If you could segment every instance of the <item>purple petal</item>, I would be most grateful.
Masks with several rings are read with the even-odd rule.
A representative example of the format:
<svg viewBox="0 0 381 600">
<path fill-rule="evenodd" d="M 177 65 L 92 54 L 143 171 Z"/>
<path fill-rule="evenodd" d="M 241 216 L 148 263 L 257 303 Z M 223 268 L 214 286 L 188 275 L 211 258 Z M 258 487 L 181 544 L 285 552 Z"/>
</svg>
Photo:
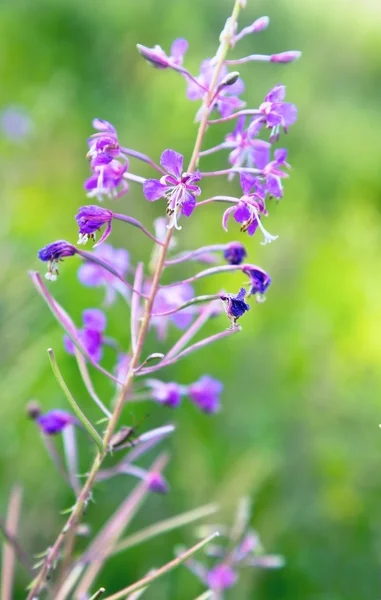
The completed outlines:
<svg viewBox="0 0 381 600">
<path fill-rule="evenodd" d="M 116 133 L 115 129 L 110 123 L 105 120 L 104 120 L 96 118 L 92 120 L 92 124 L 93 128 L 98 130 L 99 131 Z"/>
<path fill-rule="evenodd" d="M 175 40 L 174 41 L 171 47 L 171 51 L 170 52 L 172 57 L 176 59 L 182 59 L 188 48 L 189 43 L 188 45 L 187 39 L 179 38 Z"/>
<path fill-rule="evenodd" d="M 242 223 L 248 220 L 251 216 L 251 212 L 247 206 L 246 202 L 240 201 L 237 205 L 234 212 L 234 218 L 236 222 L 241 223 Z"/>
<path fill-rule="evenodd" d="M 106 329 L 107 319 L 105 315 L 101 310 L 97 309 L 87 309 L 83 311 L 83 321 L 85 328 L 99 332 L 103 332 Z"/>
<path fill-rule="evenodd" d="M 283 118 L 283 124 L 285 127 L 289 127 L 291 125 L 296 122 L 298 113 L 297 108 L 294 104 L 290 103 L 284 103 L 280 108 L 278 111 L 279 113 Z"/>
<path fill-rule="evenodd" d="M 270 154 L 271 144 L 262 140 L 255 140 L 253 143 L 253 153 L 255 164 L 258 169 L 263 169 L 268 163 L 270 159 Z"/>
<path fill-rule="evenodd" d="M 65 334 L 63 339 L 64 345 L 64 347 L 67 353 L 71 355 L 74 355 L 75 353 L 75 346 L 71 339 L 66 335 Z"/>
<path fill-rule="evenodd" d="M 270 112 L 267 116 L 266 120 L 269 127 L 274 127 L 278 125 L 282 124 L 283 120 L 282 115 L 279 114 L 274 112 Z"/>
<path fill-rule="evenodd" d="M 240 173 L 240 182 L 242 190 L 244 194 L 245 195 L 249 195 L 250 192 L 252 188 L 256 182 L 256 177 L 253 175 L 249 173 Z"/>
<path fill-rule="evenodd" d="M 78 271 L 78 278 L 81 283 L 90 287 L 103 285 L 104 280 L 103 269 L 96 265 L 88 263 L 84 263 L 86 264 L 81 265 Z"/>
<path fill-rule="evenodd" d="M 147 179 L 143 185 L 143 192 L 147 200 L 151 201 L 155 201 L 163 197 L 168 189 L 168 186 L 162 184 L 159 180 L 153 179 Z"/>
<path fill-rule="evenodd" d="M 254 219 L 252 223 L 249 226 L 247 230 L 248 235 L 251 236 L 255 233 L 258 227 L 258 223 L 257 219 Z"/>
<path fill-rule="evenodd" d="M 282 186 L 280 178 L 275 176 L 269 175 L 266 182 L 266 188 L 269 194 L 269 195 L 274 196 L 274 197 L 279 199 L 283 197 L 283 186 Z"/>
<path fill-rule="evenodd" d="M 102 336 L 100 332 L 88 329 L 85 329 L 81 334 L 82 341 L 90 356 L 93 358 L 94 362 L 99 362 L 101 359 L 103 354 L 102 347 Z"/>
<path fill-rule="evenodd" d="M 235 206 L 232 206 L 225 210 L 224 214 L 223 212 L 222 223 L 223 229 L 226 231 L 228 231 L 227 224 L 230 216 L 235 209 Z"/>
<path fill-rule="evenodd" d="M 284 164 L 286 161 L 288 152 L 287 149 L 281 148 L 277 149 L 276 149 L 274 153 L 274 157 L 277 163 L 280 164 Z"/>
<path fill-rule="evenodd" d="M 167 149 L 162 153 L 160 161 L 161 165 L 165 171 L 179 179 L 180 179 L 182 174 L 183 168 L 183 156 L 175 151 L 170 149 Z"/>
<path fill-rule="evenodd" d="M 231 85 L 226 87 L 224 90 L 226 94 L 231 95 L 237 96 L 245 92 L 245 86 L 244 81 L 240 78 L 239 77 L 235 83 Z"/>
<path fill-rule="evenodd" d="M 284 85 L 278 84 L 272 88 L 266 96 L 265 99 L 266 102 L 277 103 L 279 103 L 283 101 L 285 97 L 286 93 L 286 88 Z"/>
<path fill-rule="evenodd" d="M 185 329 L 190 326 L 194 316 L 195 312 L 194 307 L 189 307 L 178 312 L 174 314 L 171 318 L 174 324 L 180 329 Z"/>
<path fill-rule="evenodd" d="M 189 217 L 192 213 L 196 205 L 196 200 L 194 196 L 188 192 L 186 192 L 185 198 L 182 202 L 181 207 L 181 212 L 184 216 Z"/>
</svg>

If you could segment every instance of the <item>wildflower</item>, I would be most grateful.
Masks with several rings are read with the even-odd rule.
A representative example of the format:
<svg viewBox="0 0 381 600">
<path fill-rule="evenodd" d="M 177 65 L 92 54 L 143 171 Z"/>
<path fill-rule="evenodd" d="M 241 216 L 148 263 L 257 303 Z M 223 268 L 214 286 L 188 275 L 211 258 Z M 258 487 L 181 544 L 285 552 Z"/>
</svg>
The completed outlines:
<svg viewBox="0 0 381 600">
<path fill-rule="evenodd" d="M 145 385 L 151 390 L 150 393 L 152 398 L 159 403 L 173 408 L 177 407 L 180 404 L 182 396 L 184 395 L 183 387 L 173 382 L 163 382 L 159 380 L 155 379 L 149 379 L 145 381 Z"/>
<path fill-rule="evenodd" d="M 182 66 L 184 56 L 188 48 L 188 41 L 182 38 L 177 38 L 172 44 L 169 57 L 159 45 L 155 45 L 152 49 L 140 44 L 137 44 L 138 50 L 145 60 L 154 67 L 160 69 L 180 67 Z"/>
<path fill-rule="evenodd" d="M 54 435 L 60 433 L 66 427 L 77 423 L 75 417 L 65 411 L 58 409 L 54 409 L 44 414 L 39 415 L 35 420 L 42 432 L 46 435 Z"/>
<path fill-rule="evenodd" d="M 155 493 L 164 494 L 168 493 L 169 489 L 168 484 L 165 479 L 160 473 L 156 472 L 151 472 L 146 476 L 146 480 L 148 483 L 149 490 Z"/>
<path fill-rule="evenodd" d="M 229 565 L 225 564 L 219 564 L 210 570 L 207 575 L 207 580 L 209 587 L 213 590 L 221 590 L 233 587 L 237 580 L 237 575 Z"/>
<path fill-rule="evenodd" d="M 226 117 L 243 107 L 245 103 L 237 97 L 244 91 L 244 85 L 243 80 L 237 77 L 232 83 L 228 82 L 228 71 L 225 65 L 220 71 L 218 82 L 219 86 L 210 106 L 210 110 L 216 109 L 220 113 L 222 117 Z M 215 70 L 215 65 L 212 59 L 206 59 L 201 64 L 199 76 L 196 78 L 196 82 L 188 79 L 187 95 L 188 99 L 193 100 L 201 100 L 209 90 Z M 200 111 L 195 119 L 199 120 L 202 117 Z M 226 79 L 227 83 L 221 86 Z"/>
<path fill-rule="evenodd" d="M 271 278 L 269 274 L 265 271 L 259 267 L 252 265 L 244 265 L 242 268 L 242 272 L 249 276 L 250 280 L 250 290 L 249 295 L 259 295 L 259 297 L 264 294 L 271 283 Z"/>
<path fill-rule="evenodd" d="M 225 304 L 225 310 L 227 315 L 231 322 L 231 328 L 234 329 L 239 318 L 245 314 L 250 309 L 250 305 L 247 304 L 244 299 L 245 299 L 246 292 L 244 288 L 241 288 L 237 295 L 231 294 L 221 295 L 220 298 Z"/>
<path fill-rule="evenodd" d="M 183 156 L 173 150 L 167 149 L 161 155 L 160 163 L 167 175 L 162 176 L 160 180 L 152 179 L 147 179 L 143 185 L 143 192 L 148 201 L 155 201 L 163 197 L 167 198 L 167 214 L 171 216 L 170 222 L 168 228 L 182 229 L 178 226 L 177 219 L 178 214 L 184 215 L 188 217 L 192 214 L 196 204 L 196 198 L 201 192 L 200 188 L 193 183 L 200 180 L 200 175 L 198 172 L 190 174 L 183 172 Z"/>
<path fill-rule="evenodd" d="M 117 291 L 125 296 L 125 287 L 121 281 L 114 275 L 99 265 L 90 262 L 86 262 L 78 269 L 78 278 L 82 284 L 91 287 L 104 287 L 106 291 L 105 304 L 110 305 L 115 301 Z M 124 249 L 116 249 L 104 242 L 102 245 L 95 248 L 94 253 L 96 256 L 109 263 L 119 272 L 122 277 L 126 275 L 129 265 L 129 253 Z"/>
<path fill-rule="evenodd" d="M 264 236 L 264 240 L 263 244 L 269 243 L 278 237 L 269 233 L 264 227 L 261 222 L 261 214 L 267 216 L 267 213 L 264 202 L 265 198 L 265 188 L 258 178 L 248 174 L 241 174 L 240 178 L 243 195 L 236 204 L 235 206 L 230 207 L 224 212 L 222 221 L 223 227 L 227 232 L 227 223 L 230 216 L 232 215 L 235 221 L 241 224 L 241 232 L 247 232 L 251 237 L 259 226 Z"/>
<path fill-rule="evenodd" d="M 239 242 L 232 242 L 227 245 L 224 251 L 223 255 L 225 259 L 229 264 L 234 265 L 238 265 L 242 263 L 247 254 L 245 247 Z"/>
<path fill-rule="evenodd" d="M 281 170 L 281 167 L 285 167 L 289 168 L 291 166 L 286 162 L 287 154 L 287 149 L 276 149 L 274 153 L 274 161 L 267 161 L 267 164 L 263 168 L 263 174 L 266 178 L 265 187 L 269 195 L 279 199 L 283 197 L 283 186 L 281 180 L 283 178 L 288 177 L 288 174 Z M 269 154 L 265 158 L 269 158 Z"/>
<path fill-rule="evenodd" d="M 78 336 L 84 347 L 94 362 L 98 363 L 101 359 L 103 354 L 103 334 L 105 330 L 107 321 L 106 317 L 102 311 L 98 309 L 88 309 L 83 311 L 83 328 L 78 331 Z M 75 354 L 75 346 L 71 339 L 65 335 L 64 338 L 64 344 L 66 351 L 70 354 Z"/>
<path fill-rule="evenodd" d="M 246 120 L 245 116 L 241 116 L 237 120 L 236 126 L 233 131 L 226 136 L 223 147 L 232 149 L 228 159 L 230 164 L 234 167 L 239 167 L 244 166 L 253 167 L 255 166 L 256 146 L 256 142 L 255 138 L 256 132 L 251 129 L 245 129 L 245 124 Z"/>
<path fill-rule="evenodd" d="M 94 119 L 92 123 L 93 127 L 99 132 L 92 135 L 88 140 L 89 151 L 88 151 L 87 156 L 91 161 L 92 168 L 110 163 L 112 160 L 117 158 L 122 155 L 121 149 L 119 144 L 116 129 L 108 122 L 101 119 Z"/>
<path fill-rule="evenodd" d="M 188 387 L 188 394 L 190 398 L 201 410 L 207 414 L 213 414 L 219 411 L 220 407 L 220 401 L 219 397 L 223 389 L 223 384 L 219 381 L 207 375 L 203 375 L 199 380 Z"/>
<path fill-rule="evenodd" d="M 79 227 L 79 235 L 78 244 L 85 244 L 89 238 L 95 241 L 95 234 L 102 226 L 106 224 L 105 230 L 98 243 L 99 244 L 107 238 L 111 232 L 111 227 L 113 214 L 110 210 L 94 205 L 80 207 L 76 216 L 75 217 Z"/>
<path fill-rule="evenodd" d="M 63 258 L 75 255 L 77 252 L 76 247 L 63 240 L 59 240 L 48 245 L 38 251 L 38 258 L 42 261 L 48 263 L 48 271 L 45 275 L 45 278 L 51 281 L 55 281 L 59 273 L 58 270 L 58 264 Z"/>
<path fill-rule="evenodd" d="M 170 287 L 161 287 L 156 294 L 152 310 L 153 314 L 158 314 L 168 312 L 183 304 L 187 301 L 194 297 L 194 292 L 193 288 L 190 284 L 186 283 Z M 186 329 L 192 321 L 193 317 L 197 310 L 195 306 L 189 306 L 171 315 L 151 318 L 151 323 L 156 329 L 159 340 L 165 340 L 169 323 L 172 322 L 179 329 Z"/>
<path fill-rule="evenodd" d="M 96 165 L 93 170 L 93 174 L 85 182 L 84 187 L 87 192 L 87 196 L 91 198 L 95 197 L 101 202 L 103 201 L 103 197 L 106 196 L 111 199 L 116 197 L 122 193 L 127 193 L 128 189 L 128 184 L 124 176 L 128 168 L 128 161 L 122 164 L 116 160 L 113 160 L 105 164 Z"/>
<path fill-rule="evenodd" d="M 281 127 L 287 134 L 288 128 L 297 120 L 297 109 L 295 105 L 284 101 L 286 90 L 285 86 L 278 84 L 270 90 L 266 96 L 264 101 L 259 108 L 259 115 L 254 118 L 249 127 L 250 132 L 258 133 L 258 127 L 264 125 L 271 130 L 270 139 L 271 144 L 279 139 Z"/>
</svg>

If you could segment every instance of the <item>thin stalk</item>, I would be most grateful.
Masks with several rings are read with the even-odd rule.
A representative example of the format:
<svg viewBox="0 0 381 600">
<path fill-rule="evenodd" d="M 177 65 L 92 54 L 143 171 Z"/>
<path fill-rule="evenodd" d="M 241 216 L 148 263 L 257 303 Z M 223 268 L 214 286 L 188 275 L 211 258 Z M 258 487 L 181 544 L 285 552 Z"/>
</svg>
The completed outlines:
<svg viewBox="0 0 381 600">
<path fill-rule="evenodd" d="M 168 250 L 172 237 L 172 229 L 168 229 L 164 242 L 160 249 L 151 287 L 146 303 L 135 351 L 132 356 L 125 382 L 121 387 L 115 404 L 115 408 L 112 417 L 109 422 L 103 438 L 103 449 L 98 452 L 72 512 L 54 543 L 51 547 L 30 589 L 27 600 L 32 600 L 37 597 L 45 581 L 47 574 L 58 557 L 66 535 L 67 531 L 76 526 L 81 517 L 89 499 L 98 472 L 106 456 L 111 438 L 117 426 L 125 403 L 125 399 L 130 389 L 136 374 L 135 371 L 139 364 L 150 322 L 153 304 L 158 290 Z M 196 169 L 205 133 L 208 125 L 209 103 L 214 94 L 220 73 L 230 46 L 231 36 L 224 35 L 217 52 L 218 58 L 208 93 L 203 104 L 204 110 L 199 126 L 193 151 L 187 172 L 192 173 Z M 243 0 L 235 0 L 230 22 L 232 31 L 237 20 Z M 142 159 L 142 154 L 138 157 L 137 153 L 129 151 L 130 156 L 134 156 Z"/>
<path fill-rule="evenodd" d="M 196 334 L 201 328 L 210 318 L 212 314 L 215 309 L 215 302 L 211 302 L 201 313 L 197 318 L 192 324 L 179 339 L 166 355 L 164 360 L 169 360 L 178 354 L 189 342 Z M 215 296 L 218 298 L 218 295 Z"/>
<path fill-rule="evenodd" d="M 106 597 L 105 600 L 119 600 L 129 593 L 135 592 L 148 585 L 165 574 L 179 566 L 191 557 L 219 535 L 220 533 L 216 532 L 211 535 L 180 555 L 179 556 L 162 567 L 156 570 L 150 575 L 143 578 L 139 581 L 110 596 Z"/>
<path fill-rule="evenodd" d="M 1 600 L 11 600 L 13 596 L 13 591 L 15 564 L 16 553 L 14 545 L 11 544 L 6 540 L 3 545 L 3 554 L 1 580 Z M 22 490 L 20 486 L 15 486 L 11 493 L 8 509 L 5 527 L 11 537 L 16 536 L 19 523 L 20 512 L 22 496 Z"/>
</svg>

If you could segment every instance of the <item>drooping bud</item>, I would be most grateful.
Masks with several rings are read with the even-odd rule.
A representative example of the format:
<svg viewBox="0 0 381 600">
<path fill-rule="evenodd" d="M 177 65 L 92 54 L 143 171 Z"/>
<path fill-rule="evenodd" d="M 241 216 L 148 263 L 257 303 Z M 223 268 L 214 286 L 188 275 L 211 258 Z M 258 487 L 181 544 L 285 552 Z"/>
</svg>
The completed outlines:
<svg viewBox="0 0 381 600">
<path fill-rule="evenodd" d="M 292 62 L 299 59 L 301 55 L 301 51 L 285 51 L 287 52 L 283 52 L 276 54 L 271 55 L 270 60 L 270 62 L 277 63 L 282 63 L 284 64 Z"/>
<path fill-rule="evenodd" d="M 35 420 L 41 415 L 41 409 L 39 403 L 36 401 L 33 401 L 29 402 L 26 408 L 26 413 L 28 418 Z"/>
<path fill-rule="evenodd" d="M 75 417 L 65 411 L 58 409 L 54 409 L 44 414 L 41 414 L 36 420 L 36 422 L 40 428 L 42 432 L 46 435 L 54 435 L 62 432 L 65 427 L 75 424 L 77 421 Z"/>
<path fill-rule="evenodd" d="M 146 478 L 147 483 L 148 481 L 149 490 L 155 493 L 163 494 L 167 494 L 169 491 L 169 486 L 164 477 L 160 473 L 156 472 L 149 472 Z"/>
<path fill-rule="evenodd" d="M 223 254 L 225 259 L 229 264 L 234 265 L 240 265 L 243 261 L 247 254 L 245 247 L 239 242 L 232 242 L 227 245 L 225 249 Z"/>
<path fill-rule="evenodd" d="M 45 275 L 46 279 L 53 281 L 57 280 L 58 272 L 58 264 L 63 258 L 75 255 L 77 253 L 77 249 L 71 244 L 63 240 L 59 240 L 47 245 L 38 252 L 38 258 L 42 261 L 48 263 L 48 271 Z"/>
<path fill-rule="evenodd" d="M 85 244 L 89 238 L 95 241 L 95 234 L 103 225 L 108 224 L 97 245 L 104 241 L 108 237 L 111 232 L 111 226 L 113 215 L 112 211 L 103 208 L 97 205 L 86 206 L 80 207 L 75 218 L 78 224 L 79 230 L 79 235 L 78 244 Z"/>
</svg>

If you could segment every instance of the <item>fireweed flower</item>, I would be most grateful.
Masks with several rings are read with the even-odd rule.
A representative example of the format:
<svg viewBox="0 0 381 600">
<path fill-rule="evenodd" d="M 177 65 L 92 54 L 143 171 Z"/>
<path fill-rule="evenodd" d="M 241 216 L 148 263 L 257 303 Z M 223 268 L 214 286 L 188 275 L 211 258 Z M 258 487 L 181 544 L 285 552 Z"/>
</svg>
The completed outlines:
<svg viewBox="0 0 381 600">
<path fill-rule="evenodd" d="M 179 384 L 172 382 L 163 382 L 159 380 L 155 379 L 147 379 L 145 382 L 145 386 L 149 387 L 151 398 L 157 402 L 164 405 L 174 408 L 180 404 L 182 396 L 184 395 L 184 386 L 180 386 Z"/>
<path fill-rule="evenodd" d="M 265 205 L 265 189 L 260 180 L 256 177 L 246 174 L 241 174 L 240 178 L 243 195 L 235 205 L 229 208 L 224 212 L 222 222 L 223 227 L 227 232 L 227 225 L 229 217 L 233 216 L 234 220 L 241 225 L 241 232 L 247 232 L 251 237 L 255 232 L 259 226 L 264 236 L 264 241 L 260 243 L 264 245 L 273 241 L 278 237 L 271 234 L 265 229 L 261 222 L 261 215 L 267 216 L 267 211 Z"/>
<path fill-rule="evenodd" d="M 92 123 L 93 126 L 98 132 L 92 135 L 88 140 L 89 151 L 86 156 L 90 159 L 92 168 L 110 163 L 114 159 L 123 156 L 118 140 L 117 133 L 114 127 L 107 121 L 100 119 L 94 119 Z"/>
<path fill-rule="evenodd" d="M 183 304 L 187 301 L 194 297 L 194 289 L 190 284 L 184 283 L 169 288 L 161 287 L 156 295 L 153 306 L 153 314 L 158 314 L 167 312 Z M 166 340 L 168 326 L 171 322 L 180 330 L 185 329 L 189 326 L 198 309 L 194 306 L 190 306 L 176 313 L 167 316 L 151 317 L 151 325 L 156 328 L 157 335 L 159 340 Z"/>
<path fill-rule="evenodd" d="M 286 87 L 280 84 L 278 84 L 269 91 L 259 109 L 260 114 L 253 119 L 249 127 L 249 132 L 258 132 L 258 127 L 264 125 L 271 130 L 270 135 L 270 143 L 279 140 L 281 127 L 286 134 L 289 127 L 294 124 L 297 118 L 297 109 L 295 105 L 284 101 L 286 93 Z"/>
<path fill-rule="evenodd" d="M 237 295 L 231 294 L 225 294 L 220 296 L 220 298 L 224 303 L 225 307 L 225 311 L 231 323 L 231 328 L 233 329 L 238 325 L 236 325 L 239 318 L 245 314 L 250 309 L 250 305 L 245 302 L 246 290 L 243 288 L 241 288 Z"/>
<path fill-rule="evenodd" d="M 199 380 L 188 387 L 188 394 L 191 401 L 199 407 L 205 414 L 213 414 L 219 411 L 220 407 L 220 395 L 223 390 L 223 384 L 219 381 L 207 375 L 203 375 Z"/>
<path fill-rule="evenodd" d="M 234 265 L 240 265 L 243 261 L 247 254 L 245 247 L 239 242 L 232 242 L 227 245 L 223 253 L 224 258 L 229 264 Z"/>
<path fill-rule="evenodd" d="M 125 287 L 121 281 L 114 275 L 102 267 L 93 263 L 86 262 L 78 269 L 78 278 L 82 284 L 91 287 L 104 287 L 106 291 L 105 304 L 110 305 L 115 302 L 117 291 L 126 297 L 126 292 Z M 95 255 L 114 266 L 121 276 L 125 276 L 128 270 L 129 264 L 129 253 L 124 249 L 117 249 L 104 242 L 101 246 L 97 246 L 94 251 Z"/>
<path fill-rule="evenodd" d="M 207 582 L 209 587 L 213 590 L 223 590 L 234 586 L 238 578 L 236 574 L 230 566 L 226 564 L 219 564 L 210 570 L 207 575 Z"/>
<path fill-rule="evenodd" d="M 48 271 L 45 275 L 45 278 L 51 281 L 55 281 L 59 273 L 58 270 L 58 263 L 66 257 L 73 256 L 77 253 L 76 247 L 63 240 L 59 240 L 42 248 L 38 253 L 38 258 L 42 261 L 48 263 Z"/>
<path fill-rule="evenodd" d="M 167 173 L 160 180 L 152 179 L 147 179 L 143 185 L 143 191 L 147 200 L 154 201 L 164 197 L 167 199 L 167 213 L 171 218 L 168 228 L 174 227 L 179 230 L 182 228 L 178 226 L 177 219 L 178 215 L 183 215 L 189 217 L 192 213 L 196 204 L 196 198 L 201 192 L 200 188 L 193 183 L 200 180 L 200 175 L 198 172 L 190 174 L 183 172 L 183 156 L 173 150 L 167 149 L 161 154 L 160 164 Z"/>
<path fill-rule="evenodd" d="M 93 175 L 85 181 L 84 187 L 89 198 L 95 197 L 101 202 L 103 201 L 103 197 L 105 196 L 110 199 L 118 197 L 118 195 L 128 193 L 128 184 L 124 176 L 128 169 L 128 160 L 123 164 L 116 160 L 113 160 L 106 164 L 96 165 L 93 170 Z"/>
<path fill-rule="evenodd" d="M 54 409 L 44 414 L 39 415 L 36 419 L 36 422 L 41 430 L 45 435 L 54 435 L 62 432 L 67 426 L 72 425 L 77 423 L 77 419 L 73 416 L 65 411 L 58 409 Z"/>
<path fill-rule="evenodd" d="M 106 317 L 102 311 L 98 309 L 88 309 L 83 312 L 83 328 L 78 331 L 78 336 L 83 345 L 94 362 L 98 362 L 101 360 L 103 353 L 103 334 L 106 328 L 107 321 Z M 75 346 L 69 337 L 65 335 L 64 338 L 64 342 L 65 350 L 70 354 L 75 355 Z"/>
<path fill-rule="evenodd" d="M 100 230 L 103 225 L 106 225 L 105 230 L 98 243 L 99 244 L 107 238 L 111 232 L 111 227 L 113 214 L 110 210 L 94 205 L 80 207 L 77 214 L 75 217 L 79 228 L 79 235 L 78 244 L 86 244 L 89 239 L 96 240 L 96 232 Z"/>
<path fill-rule="evenodd" d="M 271 283 L 271 278 L 269 274 L 265 271 L 259 267 L 251 265 L 244 265 L 242 268 L 242 272 L 249 276 L 250 280 L 250 290 L 249 295 L 255 295 L 259 299 L 263 296 Z"/>
<path fill-rule="evenodd" d="M 222 85 L 214 97 L 211 105 L 209 108 L 211 112 L 214 108 L 220 113 L 222 117 L 227 117 L 244 106 L 246 104 L 237 97 L 244 92 L 244 84 L 242 79 L 238 78 L 232 84 Z M 199 85 L 194 81 L 188 79 L 187 96 L 189 100 L 202 100 L 209 89 L 212 80 L 215 67 L 213 59 L 206 59 L 201 63 L 199 76 L 196 79 Z M 218 83 L 221 84 L 228 75 L 228 69 L 224 65 L 220 71 Z M 195 120 L 200 120 L 202 116 L 200 110 Z"/>
<path fill-rule="evenodd" d="M 168 484 L 165 479 L 160 473 L 156 472 L 151 472 L 146 476 L 146 480 L 148 484 L 149 490 L 155 493 L 164 494 L 168 493 L 169 489 Z"/>
<path fill-rule="evenodd" d="M 177 38 L 172 44 L 169 57 L 159 45 L 155 45 L 152 49 L 140 44 L 137 44 L 138 50 L 145 60 L 154 67 L 160 69 L 182 67 L 184 56 L 188 48 L 188 41 L 182 38 Z"/>
</svg>

